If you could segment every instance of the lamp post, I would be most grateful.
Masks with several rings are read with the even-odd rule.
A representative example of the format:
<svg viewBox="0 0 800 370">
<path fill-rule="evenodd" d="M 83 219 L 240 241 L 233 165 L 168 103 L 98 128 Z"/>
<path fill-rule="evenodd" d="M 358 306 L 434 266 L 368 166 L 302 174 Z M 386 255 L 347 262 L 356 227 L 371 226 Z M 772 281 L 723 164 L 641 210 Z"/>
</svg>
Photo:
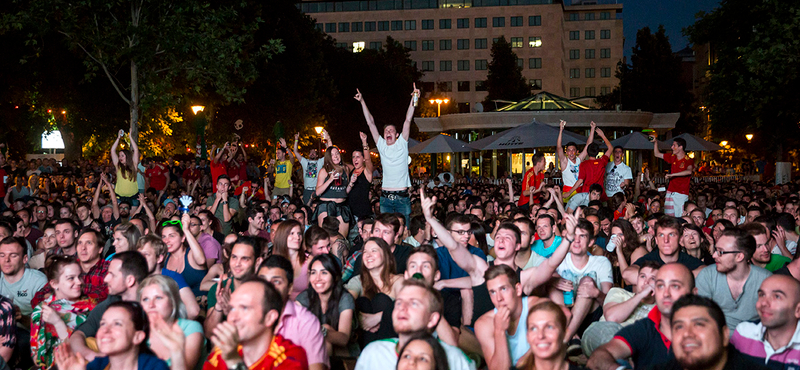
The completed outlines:
<svg viewBox="0 0 800 370">
<path fill-rule="evenodd" d="M 428 101 L 432 104 L 437 104 L 437 116 L 438 118 L 441 114 L 441 104 L 447 104 L 449 103 L 449 99 L 445 99 L 432 99 Z"/>
<path fill-rule="evenodd" d="M 191 107 L 191 108 L 195 116 L 194 121 L 199 146 L 197 149 L 198 151 L 197 156 L 200 159 L 206 159 L 207 157 L 206 153 L 205 130 L 207 123 L 204 112 L 205 107 L 201 105 L 195 105 Z"/>
<path fill-rule="evenodd" d="M 754 136 L 753 134 L 746 134 L 745 136 L 748 141 L 748 143 L 750 143 Z"/>
<path fill-rule="evenodd" d="M 314 129 L 318 135 L 321 135 L 324 128 L 321 126 L 315 126 Z M 318 144 L 318 156 L 322 155 L 321 150 L 322 139 L 320 136 L 320 140 Z"/>
</svg>

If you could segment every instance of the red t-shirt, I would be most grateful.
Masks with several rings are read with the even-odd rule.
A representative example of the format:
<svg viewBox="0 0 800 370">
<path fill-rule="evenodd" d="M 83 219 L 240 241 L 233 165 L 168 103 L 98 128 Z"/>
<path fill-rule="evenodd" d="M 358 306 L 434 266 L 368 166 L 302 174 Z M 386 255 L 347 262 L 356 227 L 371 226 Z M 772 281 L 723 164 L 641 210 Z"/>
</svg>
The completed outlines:
<svg viewBox="0 0 800 370">
<path fill-rule="evenodd" d="M 606 171 L 606 167 L 609 161 L 609 157 L 605 155 L 598 159 L 587 159 L 580 163 L 578 180 L 584 179 L 581 189 L 577 192 L 582 193 L 588 193 L 592 184 L 597 184 L 604 185 L 604 179 Z"/>
<path fill-rule="evenodd" d="M 227 176 L 227 171 L 225 163 L 215 163 L 212 161 L 210 165 L 211 176 L 212 188 L 213 192 L 216 193 L 216 186 L 219 176 L 226 174 Z"/>
<path fill-rule="evenodd" d="M 693 160 L 687 156 L 679 160 L 676 156 L 671 153 L 666 153 L 663 158 L 667 163 L 671 164 L 671 173 L 676 173 L 684 171 L 694 164 Z M 667 190 L 670 192 L 674 192 L 689 195 L 691 176 L 682 176 L 671 178 Z"/>
<path fill-rule="evenodd" d="M 196 168 L 188 168 L 183 171 L 182 175 L 181 175 L 185 182 L 186 181 L 196 181 L 200 179 L 200 175 L 201 175 L 200 171 Z"/>
<path fill-rule="evenodd" d="M 544 172 L 536 174 L 534 168 L 530 168 L 525 174 L 523 180 L 522 187 L 522 191 L 530 189 L 533 191 L 539 187 L 544 178 Z M 530 197 L 525 195 L 521 194 L 518 202 L 518 206 L 522 206 L 529 203 Z M 537 204 L 539 203 L 539 198 L 538 193 L 534 199 L 534 203 Z"/>
<path fill-rule="evenodd" d="M 166 187 L 167 183 L 165 176 L 169 171 L 160 163 L 156 163 L 153 168 L 148 168 L 145 173 L 150 182 L 150 186 L 154 188 L 158 191 L 160 191 Z"/>
<path fill-rule="evenodd" d="M 304 349 L 294 344 L 289 340 L 285 339 L 279 335 L 275 334 L 269 348 L 259 360 L 247 367 L 251 370 L 266 370 L 293 369 L 308 370 L 308 360 Z M 229 370 L 226 363 L 222 358 L 221 351 L 216 346 L 207 359 L 202 370 Z M 239 345 L 239 355 L 242 356 L 242 349 Z"/>
</svg>

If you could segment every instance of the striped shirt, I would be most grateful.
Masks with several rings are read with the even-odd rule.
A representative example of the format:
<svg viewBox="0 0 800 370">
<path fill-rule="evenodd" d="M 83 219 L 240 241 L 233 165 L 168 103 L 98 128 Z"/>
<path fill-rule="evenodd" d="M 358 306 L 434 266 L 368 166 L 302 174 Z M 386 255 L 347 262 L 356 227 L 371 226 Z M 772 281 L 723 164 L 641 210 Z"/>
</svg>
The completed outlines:
<svg viewBox="0 0 800 370">
<path fill-rule="evenodd" d="M 793 336 L 788 345 L 778 349 L 774 349 L 765 337 L 766 328 L 760 323 L 742 322 L 737 327 L 730 340 L 734 347 L 742 353 L 747 358 L 755 363 L 764 364 L 770 369 L 779 370 L 796 370 L 800 369 L 800 325 L 798 325 Z"/>
</svg>

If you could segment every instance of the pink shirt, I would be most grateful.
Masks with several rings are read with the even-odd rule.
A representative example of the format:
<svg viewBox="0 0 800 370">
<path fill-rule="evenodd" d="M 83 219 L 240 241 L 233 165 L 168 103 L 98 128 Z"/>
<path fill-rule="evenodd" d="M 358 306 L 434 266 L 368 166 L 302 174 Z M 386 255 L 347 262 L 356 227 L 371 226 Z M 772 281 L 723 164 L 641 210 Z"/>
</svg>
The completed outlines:
<svg viewBox="0 0 800 370">
<path fill-rule="evenodd" d="M 292 289 L 290 292 L 290 299 L 293 300 L 302 292 L 308 288 L 309 284 L 308 271 L 310 262 L 312 258 L 309 256 L 304 263 L 301 268 L 300 274 L 294 279 Z"/>
<path fill-rule="evenodd" d="M 203 250 L 205 255 L 207 259 L 215 259 L 216 263 L 220 263 L 220 253 L 221 247 L 219 243 L 210 235 L 205 233 L 201 233 L 197 240 Z"/>
<path fill-rule="evenodd" d="M 289 300 L 285 306 L 282 313 L 277 333 L 286 339 L 288 339 L 305 350 L 309 365 L 323 363 L 330 369 L 329 357 L 325 345 L 325 340 L 321 332 L 321 325 L 318 319 L 309 311 L 298 303 L 293 300 Z"/>
</svg>

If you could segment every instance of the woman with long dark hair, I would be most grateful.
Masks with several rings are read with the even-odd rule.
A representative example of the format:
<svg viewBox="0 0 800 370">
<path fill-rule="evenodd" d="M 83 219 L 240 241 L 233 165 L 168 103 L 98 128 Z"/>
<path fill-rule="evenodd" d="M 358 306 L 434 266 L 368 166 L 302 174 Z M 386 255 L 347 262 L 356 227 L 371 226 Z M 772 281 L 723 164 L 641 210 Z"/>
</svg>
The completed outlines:
<svg viewBox="0 0 800 370">
<path fill-rule="evenodd" d="M 362 146 L 362 150 L 353 150 L 352 157 L 353 170 L 351 174 L 354 180 L 351 179 L 350 190 L 348 193 L 348 202 L 352 213 L 356 220 L 361 220 L 374 215 L 370 206 L 370 192 L 373 176 L 373 166 L 366 134 L 360 131 L 360 135 Z"/>
<path fill-rule="evenodd" d="M 683 235 L 680 241 L 680 245 L 684 248 L 685 252 L 690 255 L 701 260 L 706 265 L 710 265 L 716 263 L 711 253 L 711 245 L 702 229 L 696 225 L 687 223 L 683 225 Z"/>
<path fill-rule="evenodd" d="M 355 299 L 356 307 L 359 312 L 359 345 L 363 348 L 372 341 L 389 338 L 396 336 L 393 328 L 391 315 L 394 305 L 394 300 L 402 283 L 402 275 L 395 274 L 395 260 L 388 244 L 382 238 L 372 237 L 365 242 L 363 249 L 361 274 L 350 279 L 345 287 Z"/>
<path fill-rule="evenodd" d="M 610 226 L 611 235 L 609 240 L 613 240 L 616 247 L 614 252 L 619 266 L 619 270 L 623 271 L 639 258 L 648 253 L 647 250 L 639 244 L 639 238 L 632 224 L 628 221 L 624 219 L 616 219 Z"/>
<path fill-rule="evenodd" d="M 287 220 L 280 222 L 272 238 L 273 244 L 272 253 L 288 259 L 292 264 L 294 275 L 293 285 L 289 298 L 294 299 L 304 290 L 308 287 L 308 267 L 309 259 L 303 243 L 303 230 L 302 226 L 298 221 L 292 220 Z"/>
<path fill-rule="evenodd" d="M 137 180 L 137 174 L 139 162 L 139 150 L 136 141 L 128 134 L 130 141 L 131 150 L 124 149 L 117 152 L 120 140 L 125 133 L 121 129 L 116 139 L 111 148 L 110 154 L 116 173 L 116 181 L 115 192 L 121 200 L 126 200 L 136 207 L 140 203 L 135 197 L 139 190 Z"/>
<path fill-rule="evenodd" d="M 313 219 L 318 225 L 322 226 L 322 222 L 326 216 L 336 217 L 340 221 L 339 230 L 340 234 L 347 235 L 349 230 L 349 226 L 352 220 L 352 213 L 350 208 L 346 202 L 348 194 L 352 187 L 356 179 L 351 180 L 352 170 L 349 165 L 345 164 L 339 150 L 336 146 L 331 146 L 326 149 L 323 168 L 319 170 L 316 191 L 316 195 L 320 197 L 321 202 L 317 207 Z"/>
<path fill-rule="evenodd" d="M 327 253 L 315 256 L 311 261 L 309 272 L 309 287 L 297 297 L 296 301 L 311 311 L 318 319 L 322 325 L 328 353 L 332 355 L 337 353 L 346 357 L 353 357 L 358 355 L 358 350 L 351 345 L 355 308 L 355 302 L 352 296 L 344 289 L 341 279 L 341 270 L 335 258 Z"/>
<path fill-rule="evenodd" d="M 169 253 L 164 263 L 165 268 L 178 273 L 182 275 L 188 285 L 196 296 L 202 296 L 200 289 L 200 285 L 207 272 L 205 253 L 200 245 L 189 230 L 190 214 L 184 213 L 181 221 L 173 220 L 162 222 L 160 233 L 163 242 L 167 245 Z"/>
</svg>

